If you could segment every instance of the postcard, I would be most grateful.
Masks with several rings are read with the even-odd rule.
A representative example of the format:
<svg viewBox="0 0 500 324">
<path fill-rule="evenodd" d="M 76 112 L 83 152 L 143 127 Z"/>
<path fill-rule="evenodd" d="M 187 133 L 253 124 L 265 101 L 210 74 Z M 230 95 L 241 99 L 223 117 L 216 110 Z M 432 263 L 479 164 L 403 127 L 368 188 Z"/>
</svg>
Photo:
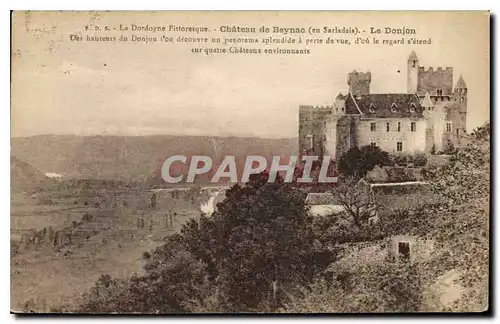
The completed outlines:
<svg viewBox="0 0 500 324">
<path fill-rule="evenodd" d="M 441 312 L 485 312 L 489 311 L 490 197 L 490 12 L 484 11 L 38 11 L 13 11 L 11 54 L 11 313 L 169 314 L 233 314 L 237 313 L 338 314 Z"/>
</svg>

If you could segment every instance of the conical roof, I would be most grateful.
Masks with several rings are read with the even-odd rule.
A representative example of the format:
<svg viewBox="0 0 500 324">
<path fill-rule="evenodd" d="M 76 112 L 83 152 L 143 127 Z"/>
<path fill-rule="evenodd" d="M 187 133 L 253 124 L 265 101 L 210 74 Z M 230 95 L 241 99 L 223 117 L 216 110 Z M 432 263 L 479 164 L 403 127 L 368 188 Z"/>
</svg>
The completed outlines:
<svg viewBox="0 0 500 324">
<path fill-rule="evenodd" d="M 409 57 L 408 56 L 408 61 L 418 61 L 418 58 L 415 52 L 416 51 L 412 51 Z"/>
<path fill-rule="evenodd" d="M 422 106 L 427 108 L 428 107 L 433 107 L 433 105 L 432 101 L 430 97 L 430 95 L 427 91 L 425 95 L 425 96 L 421 104 Z"/>
<path fill-rule="evenodd" d="M 466 89 L 467 87 L 462 75 L 463 74 L 460 74 L 459 78 L 455 87 L 457 89 Z"/>
</svg>

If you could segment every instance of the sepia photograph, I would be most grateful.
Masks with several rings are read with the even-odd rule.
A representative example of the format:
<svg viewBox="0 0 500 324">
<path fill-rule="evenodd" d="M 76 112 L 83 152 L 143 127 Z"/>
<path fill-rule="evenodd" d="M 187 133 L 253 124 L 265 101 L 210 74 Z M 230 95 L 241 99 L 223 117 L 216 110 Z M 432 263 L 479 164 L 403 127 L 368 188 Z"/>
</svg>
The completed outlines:
<svg viewBox="0 0 500 324">
<path fill-rule="evenodd" d="M 491 137 L 490 120 L 490 11 L 11 11 L 10 264 L 10 312 L 16 314 L 356 314 L 487 313 L 491 311 L 490 280 Z"/>
</svg>

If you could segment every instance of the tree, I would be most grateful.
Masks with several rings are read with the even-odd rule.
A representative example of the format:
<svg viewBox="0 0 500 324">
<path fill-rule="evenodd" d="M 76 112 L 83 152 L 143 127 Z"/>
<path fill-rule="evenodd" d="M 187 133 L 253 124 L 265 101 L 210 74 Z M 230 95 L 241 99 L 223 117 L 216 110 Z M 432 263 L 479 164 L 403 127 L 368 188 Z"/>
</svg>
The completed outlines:
<svg viewBox="0 0 500 324">
<path fill-rule="evenodd" d="M 369 219 L 376 215 L 376 206 L 372 194 L 368 185 L 360 181 L 354 177 L 341 177 L 337 187 L 331 191 L 336 199 L 344 208 L 346 214 L 350 219 L 353 225 L 359 228 L 368 223 Z"/>
<path fill-rule="evenodd" d="M 129 280 L 112 278 L 108 275 L 102 275 L 89 292 L 85 293 L 79 311 L 93 313 L 111 313 L 115 312 L 126 313 L 176 313 L 189 312 L 195 307 L 202 305 L 211 292 L 209 288 L 208 278 L 205 266 L 201 260 L 197 259 L 189 252 L 185 248 L 180 235 L 171 235 L 165 244 L 152 253 L 145 266 L 145 274 L 141 276 L 134 275 Z"/>
<path fill-rule="evenodd" d="M 274 309 L 281 305 L 286 296 L 286 291 L 296 284 L 309 282 L 317 271 L 313 259 L 318 252 L 314 246 L 314 234 L 311 227 L 313 219 L 308 215 L 305 203 L 305 194 L 279 179 L 274 183 L 267 183 L 267 174 L 263 173 L 250 178 L 249 182 L 244 186 L 235 185 L 227 192 L 225 200 L 219 204 L 217 212 L 212 215 L 210 225 L 205 228 L 210 238 L 210 252 L 215 261 L 218 276 L 216 280 L 220 289 L 220 302 L 224 310 L 235 311 L 255 311 L 265 309 Z M 327 256 L 332 259 L 333 255 Z"/>
<path fill-rule="evenodd" d="M 78 311 L 89 313 L 94 313 L 125 312 L 131 311 L 123 303 L 126 299 L 127 293 L 129 288 L 127 280 L 123 280 L 111 277 L 108 275 L 101 275 L 92 288 L 82 296 L 83 301 Z"/>
<path fill-rule="evenodd" d="M 105 296 L 95 294 L 86 296 L 82 309 L 86 311 L 109 312 L 117 311 L 125 312 L 158 313 L 201 311 L 259 311 L 274 310 L 281 307 L 297 284 L 307 285 L 334 260 L 334 253 L 318 242 L 313 231 L 312 220 L 305 205 L 305 194 L 279 178 L 273 183 L 268 183 L 268 173 L 250 176 L 249 182 L 244 185 L 235 185 L 227 191 L 225 200 L 219 204 L 216 212 L 209 217 L 201 216 L 199 220 L 192 219 L 183 226 L 181 233 L 169 236 L 164 245 L 156 249 L 147 260 L 144 275 L 133 277 Z"/>
<path fill-rule="evenodd" d="M 370 146 L 365 146 L 360 149 L 356 146 L 352 148 L 342 156 L 339 161 L 339 169 L 340 173 L 358 178 L 364 177 L 368 171 L 372 170 L 376 165 L 383 166 L 392 164 L 388 153 L 382 150 L 378 147 L 369 145 Z"/>
<path fill-rule="evenodd" d="M 458 269 L 462 271 L 460 284 L 467 290 L 453 307 L 453 311 L 482 311 L 486 309 L 488 298 L 489 240 L 490 198 L 490 124 L 488 123 L 475 131 L 468 139 L 467 145 L 457 149 L 445 165 L 427 168 L 424 173 L 424 177 L 429 181 L 434 192 L 442 197 L 446 201 L 433 214 L 436 224 L 436 229 L 433 234 L 445 245 L 445 249 L 440 257 L 439 264 L 441 268 L 452 269 Z"/>
</svg>

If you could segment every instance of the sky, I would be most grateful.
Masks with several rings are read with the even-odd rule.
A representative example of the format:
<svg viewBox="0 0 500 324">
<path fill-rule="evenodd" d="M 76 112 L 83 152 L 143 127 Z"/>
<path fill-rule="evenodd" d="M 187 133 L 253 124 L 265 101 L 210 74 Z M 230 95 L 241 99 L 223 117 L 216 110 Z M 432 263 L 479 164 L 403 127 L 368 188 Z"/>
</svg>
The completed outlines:
<svg viewBox="0 0 500 324">
<path fill-rule="evenodd" d="M 336 95 L 347 90 L 347 73 L 354 70 L 372 72 L 371 93 L 406 93 L 406 60 L 413 49 L 424 66 L 454 67 L 454 85 L 462 73 L 468 88 L 468 131 L 489 120 L 489 18 L 486 12 L 249 12 L 183 12 L 135 12 L 90 13 L 86 12 L 15 12 L 13 19 L 12 62 L 12 101 L 11 118 L 12 136 L 28 136 L 40 134 L 115 135 L 158 135 L 163 134 L 186 135 L 253 136 L 274 138 L 298 136 L 298 105 L 331 105 Z M 222 26 L 316 27 L 355 26 L 362 30 L 372 27 L 415 28 L 420 39 L 432 39 L 432 45 L 340 45 L 334 44 L 310 45 L 311 55 L 208 55 L 191 53 L 192 44 L 160 44 L 83 42 L 70 41 L 69 34 L 84 35 L 84 26 L 112 26 L 119 29 L 119 24 L 203 26 L 218 30 Z M 237 37 L 237 34 L 214 32 L 210 36 Z M 175 37 L 179 35 L 195 35 L 165 33 Z M 314 37 L 306 33 L 303 39 Z M 109 35 L 119 35 L 114 31 Z"/>
</svg>

